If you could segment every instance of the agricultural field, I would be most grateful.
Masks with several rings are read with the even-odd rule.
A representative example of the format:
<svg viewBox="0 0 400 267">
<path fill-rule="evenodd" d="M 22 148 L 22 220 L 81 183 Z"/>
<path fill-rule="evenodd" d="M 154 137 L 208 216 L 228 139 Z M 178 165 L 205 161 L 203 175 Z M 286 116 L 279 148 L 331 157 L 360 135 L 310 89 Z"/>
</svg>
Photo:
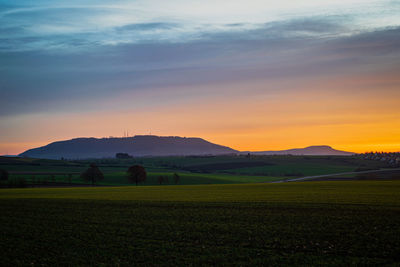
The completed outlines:
<svg viewBox="0 0 400 267">
<path fill-rule="evenodd" d="M 148 175 L 147 179 L 142 185 L 159 185 L 159 177 L 164 176 L 163 185 L 171 185 L 176 183 L 173 178 L 173 174 L 177 173 L 180 178 L 178 184 L 182 185 L 205 184 L 229 184 L 246 183 L 269 182 L 289 179 L 299 177 L 378 169 L 390 167 L 387 163 L 362 159 L 356 156 L 324 156 L 226 156 L 188 156 L 186 157 L 148 157 L 129 159 L 105 159 L 68 161 L 64 160 L 52 160 L 21 158 L 8 158 L 0 157 L 0 168 L 7 170 L 10 174 L 10 185 L 18 187 L 29 186 L 58 186 L 81 185 L 88 183 L 80 179 L 80 174 L 88 168 L 89 164 L 94 162 L 104 174 L 104 179 L 96 184 L 101 185 L 130 185 L 126 173 L 128 167 L 137 164 L 142 165 L 146 168 Z"/>
<path fill-rule="evenodd" d="M 102 187 L 0 189 L 0 227 L 1 231 L 0 256 L 4 266 L 27 266 L 83 265 L 104 266 L 159 265 L 169 266 L 218 265 L 240 266 L 275 265 L 382 266 L 386 265 L 399 266 L 400 259 L 400 181 L 333 181 L 327 182 L 315 182 L 260 184 L 242 184 Z"/>
<path fill-rule="evenodd" d="M 400 180 L 400 171 L 399 167 L 394 169 L 388 169 L 372 171 L 357 172 L 349 174 L 339 175 L 329 176 L 317 178 L 313 178 L 306 181 L 340 181 L 361 180 Z"/>
</svg>

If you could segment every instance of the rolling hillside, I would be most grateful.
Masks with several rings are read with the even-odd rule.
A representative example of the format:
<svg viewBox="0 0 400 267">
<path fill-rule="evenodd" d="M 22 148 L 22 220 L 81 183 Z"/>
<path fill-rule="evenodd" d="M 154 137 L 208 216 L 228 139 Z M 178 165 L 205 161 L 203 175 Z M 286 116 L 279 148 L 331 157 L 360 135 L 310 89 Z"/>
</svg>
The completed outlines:
<svg viewBox="0 0 400 267">
<path fill-rule="evenodd" d="M 42 147 L 31 149 L 24 152 L 19 156 L 34 158 L 61 159 L 60 158 L 74 159 L 97 158 L 106 158 L 115 157 L 116 153 L 127 153 L 133 156 L 159 156 L 182 155 L 216 155 L 236 153 L 239 152 L 230 148 L 212 143 L 200 138 L 170 137 L 163 137 L 148 135 L 138 135 L 138 136 L 122 138 L 79 138 L 63 141 L 55 142 Z"/>
<path fill-rule="evenodd" d="M 336 150 L 329 146 L 311 146 L 304 148 L 299 148 L 286 150 L 274 151 L 265 151 L 249 152 L 249 153 L 257 155 L 316 155 L 321 156 L 328 155 L 345 156 L 354 155 L 355 153 L 337 150 Z"/>
</svg>

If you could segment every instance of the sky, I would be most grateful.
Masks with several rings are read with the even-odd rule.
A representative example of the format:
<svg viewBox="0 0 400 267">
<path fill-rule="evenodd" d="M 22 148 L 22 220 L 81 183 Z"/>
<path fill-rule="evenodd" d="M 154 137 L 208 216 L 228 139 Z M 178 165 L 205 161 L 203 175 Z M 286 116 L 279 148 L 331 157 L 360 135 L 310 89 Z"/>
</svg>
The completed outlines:
<svg viewBox="0 0 400 267">
<path fill-rule="evenodd" d="M 169 0 L 97 1 L 0 0 L 0 154 L 14 154 L 55 141 L 80 137 L 103 137 L 141 134 L 198 137 L 239 150 L 274 150 L 317 145 L 330 145 L 338 149 L 355 152 L 378 151 L 400 151 L 400 1 L 372 0 L 279 0 L 230 0 Z"/>
</svg>

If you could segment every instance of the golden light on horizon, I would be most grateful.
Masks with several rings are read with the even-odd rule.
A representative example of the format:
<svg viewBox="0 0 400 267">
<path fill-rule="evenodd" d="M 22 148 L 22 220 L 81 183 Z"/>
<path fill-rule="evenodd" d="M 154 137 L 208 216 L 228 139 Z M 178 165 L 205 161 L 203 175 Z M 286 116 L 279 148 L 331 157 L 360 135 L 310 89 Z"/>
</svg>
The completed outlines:
<svg viewBox="0 0 400 267">
<path fill-rule="evenodd" d="M 322 91 L 310 89 L 306 92 L 289 90 L 278 95 L 274 94 L 242 95 L 238 97 L 220 96 L 210 99 L 201 98 L 176 105 L 164 105 L 150 110 L 146 109 L 133 110 L 127 109 L 99 112 L 88 112 L 81 114 L 43 114 L 21 117 L 20 122 L 29 128 L 33 129 L 30 135 L 31 140 L 41 140 L 31 143 L 22 141 L 18 134 L 14 136 L 14 142 L 0 143 L 0 149 L 4 152 L 20 153 L 27 149 L 54 141 L 79 137 L 97 137 L 122 136 L 123 130 L 128 130 L 132 134 L 151 134 L 163 136 L 176 136 L 199 137 L 215 143 L 243 151 L 279 150 L 304 147 L 312 145 L 329 145 L 337 149 L 360 153 L 370 151 L 400 151 L 400 111 L 398 107 L 400 96 L 398 91 L 391 91 L 383 95 L 373 91 L 360 93 L 354 90 L 329 91 L 329 89 Z M 322 85 L 317 80 L 312 86 L 317 88 Z M 264 85 L 260 83 L 253 86 L 256 90 Z"/>
</svg>

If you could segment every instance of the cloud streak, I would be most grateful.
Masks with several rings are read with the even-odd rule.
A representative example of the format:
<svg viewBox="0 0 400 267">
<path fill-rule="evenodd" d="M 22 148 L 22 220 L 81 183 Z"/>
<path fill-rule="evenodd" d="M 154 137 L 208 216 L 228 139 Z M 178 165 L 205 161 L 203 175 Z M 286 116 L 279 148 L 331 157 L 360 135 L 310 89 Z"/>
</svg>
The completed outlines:
<svg viewBox="0 0 400 267">
<path fill-rule="evenodd" d="M 82 49 L 90 49 L 95 46 L 126 44 L 171 42 L 176 43 L 199 41 L 206 36 L 228 34 L 233 33 L 240 34 L 244 31 L 259 30 L 264 29 L 266 24 L 270 24 L 271 29 L 276 29 L 278 24 L 281 31 L 273 34 L 284 36 L 290 34 L 318 37 L 325 37 L 327 32 L 334 34 L 350 34 L 354 32 L 378 30 L 387 27 L 400 25 L 400 20 L 397 15 L 400 11 L 400 7 L 389 1 L 363 1 L 362 5 L 357 1 L 327 1 L 323 3 L 316 1 L 304 1 L 300 4 L 293 3 L 261 1 L 255 1 L 250 5 L 244 1 L 232 1 L 229 6 L 219 1 L 204 1 L 200 4 L 187 1 L 180 1 L 176 0 L 165 2 L 152 0 L 131 2 L 119 1 L 112 5 L 107 2 L 78 2 L 72 1 L 65 4 L 61 2 L 35 1 L 34 3 L 21 1 L 17 7 L 13 1 L 5 1 L 9 4 L 0 13 L 1 50 L 6 51 L 59 50 L 63 48 L 63 52 L 74 51 Z M 309 20 L 310 14 L 313 14 L 313 23 Z M 343 24 L 352 25 L 344 28 Z"/>
<path fill-rule="evenodd" d="M 271 37 L 276 33 L 297 23 L 283 25 L 267 26 L 248 35 L 266 36 L 266 38 L 253 39 L 243 36 L 247 33 L 214 36 L 200 42 L 179 44 L 123 45 L 101 48 L 82 54 L 49 54 L 41 52 L 0 53 L 0 58 L 5 65 L 0 71 L 2 79 L 1 83 L 3 104 L 0 108 L 0 115 L 47 110 L 43 103 L 55 103 L 62 109 L 66 98 L 77 103 L 89 100 L 114 96 L 127 91 L 160 90 L 174 90 L 169 88 L 196 85 L 241 81 L 262 80 L 269 81 L 300 77 L 309 77 L 325 75 L 336 77 L 349 73 L 368 72 L 398 67 L 400 51 L 400 28 L 360 34 L 347 37 L 323 39 L 305 38 L 301 36 L 281 37 Z M 21 102 L 21 97 L 29 99 L 29 103 Z M 315 21 L 312 29 L 320 28 Z"/>
</svg>

